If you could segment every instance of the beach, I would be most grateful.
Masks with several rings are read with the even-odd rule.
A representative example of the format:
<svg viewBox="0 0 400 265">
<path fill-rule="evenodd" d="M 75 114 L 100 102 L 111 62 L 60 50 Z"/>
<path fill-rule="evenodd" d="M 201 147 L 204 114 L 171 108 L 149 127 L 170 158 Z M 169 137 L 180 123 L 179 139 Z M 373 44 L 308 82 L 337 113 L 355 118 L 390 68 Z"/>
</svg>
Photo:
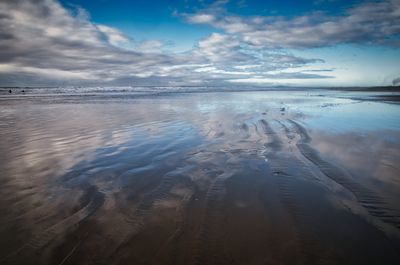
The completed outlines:
<svg viewBox="0 0 400 265">
<path fill-rule="evenodd" d="M 398 92 L 310 90 L 233 91 L 229 92 L 177 90 L 171 93 L 122 90 L 113 91 L 75 89 L 55 93 L 50 90 L 14 89 L 14 93 L 0 92 L 0 264 L 246 264 L 250 265 L 281 264 L 400 264 L 400 109 Z"/>
</svg>

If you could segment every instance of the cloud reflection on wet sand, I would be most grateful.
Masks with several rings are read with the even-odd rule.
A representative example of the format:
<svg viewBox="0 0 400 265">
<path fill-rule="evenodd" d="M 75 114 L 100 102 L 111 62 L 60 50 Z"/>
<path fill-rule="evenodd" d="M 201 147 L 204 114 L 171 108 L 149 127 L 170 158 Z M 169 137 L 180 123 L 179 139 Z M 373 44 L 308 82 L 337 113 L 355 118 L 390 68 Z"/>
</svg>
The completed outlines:
<svg viewBox="0 0 400 265">
<path fill-rule="evenodd" d="M 304 264 L 324 263 L 337 264 L 375 264 L 382 261 L 386 264 L 397 264 L 399 260 L 394 249 L 400 245 L 395 217 L 388 219 L 382 214 L 359 213 L 348 209 L 355 205 L 361 209 L 367 207 L 359 197 L 351 195 L 352 190 L 330 178 L 299 150 L 304 135 L 297 125 L 314 117 L 307 110 L 328 103 L 341 101 L 328 97 L 315 97 L 306 93 L 289 95 L 276 92 L 256 92 L 252 93 L 225 93 L 193 94 L 135 99 L 57 101 L 39 104 L 22 100 L 3 105 L 0 110 L 1 138 L 1 174 L 0 203 L 1 221 L 0 258 L 6 264 L 124 264 L 128 263 L 159 264 Z M 360 184 L 369 187 L 379 180 L 377 189 L 383 198 L 398 206 L 392 196 L 397 188 L 398 132 L 379 131 L 361 137 L 358 132 L 336 135 L 305 127 L 312 139 L 311 144 L 324 159 L 349 170 Z"/>
</svg>

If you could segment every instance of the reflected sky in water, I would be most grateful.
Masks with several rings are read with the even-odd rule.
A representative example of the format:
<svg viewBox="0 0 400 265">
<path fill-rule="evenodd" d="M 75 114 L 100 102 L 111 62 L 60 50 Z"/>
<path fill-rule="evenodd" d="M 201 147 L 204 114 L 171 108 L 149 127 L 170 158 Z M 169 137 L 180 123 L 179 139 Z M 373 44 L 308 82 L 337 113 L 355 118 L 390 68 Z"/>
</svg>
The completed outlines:
<svg viewBox="0 0 400 265">
<path fill-rule="evenodd" d="M 393 207 L 398 209 L 400 149 L 400 105 L 351 99 L 335 92 L 307 91 L 271 92 L 183 93 L 144 97 L 103 95 L 94 97 L 80 96 L 46 96 L 2 98 L 0 109 L 0 224 L 0 257 L 13 257 L 11 264 L 22 264 L 39 249 L 47 250 L 44 263 L 53 264 L 65 258 L 65 251 L 82 240 L 79 235 L 90 233 L 72 260 L 77 264 L 85 264 L 90 261 L 86 251 L 103 247 L 101 242 L 108 242 L 107 251 L 94 253 L 101 259 L 106 259 L 118 253 L 118 263 L 123 264 L 123 257 L 128 256 L 131 262 L 148 261 L 152 256 L 145 253 L 150 246 L 155 246 L 182 232 L 185 244 L 179 252 L 183 255 L 177 264 L 186 264 L 197 255 L 208 256 L 207 242 L 199 241 L 214 223 L 210 218 L 221 219 L 230 217 L 231 224 L 224 233 L 231 234 L 236 225 L 249 230 L 249 241 L 275 245 L 280 250 L 267 254 L 279 261 L 296 233 L 309 233 L 315 224 L 327 224 L 317 228 L 327 232 L 320 235 L 321 248 L 338 248 L 339 253 L 354 261 L 363 250 L 375 247 L 383 237 L 376 229 L 376 222 L 386 229 L 384 221 L 371 218 L 365 210 L 358 213 L 357 198 L 348 191 L 349 186 L 335 184 L 299 151 L 296 144 L 302 144 L 307 132 L 311 139 L 310 144 L 325 160 L 349 173 L 353 181 L 384 198 Z M 340 249 L 341 241 L 328 233 L 337 229 L 346 234 L 355 227 L 368 239 L 358 253 Z M 275 231 L 278 224 L 280 228 L 275 239 L 257 238 L 259 230 Z M 126 245 L 145 251 L 139 258 L 120 246 Z M 370 256 L 379 259 L 383 254 L 391 262 L 392 256 L 383 250 Z M 226 216 L 212 207 L 223 202 Z M 95 233 L 86 232 L 85 223 L 97 229 Z M 314 210 L 316 214 L 312 215 L 309 210 L 313 201 L 318 203 Z M 25 256 L 12 255 L 22 247 Z M 223 235 L 216 234 L 214 240 L 219 239 L 229 242 Z M 294 251 L 289 256 L 295 260 L 300 257 Z M 194 230 L 181 225 L 186 223 L 193 225 Z M 356 215 L 346 209 L 356 207 Z M 331 229 L 332 224 L 342 224 L 339 228 Z M 159 249 L 166 259 L 173 258 L 163 252 Z M 148 241 L 134 241 L 141 236 Z M 241 216 L 253 216 L 245 220 Z M 326 198 L 334 198 L 334 203 Z"/>
<path fill-rule="evenodd" d="M 20 100 L 8 101 L 4 99 L 0 112 L 2 163 L 3 178 L 21 176 L 22 180 L 27 172 L 35 172 L 33 178 L 40 179 L 42 175 L 54 177 L 66 172 L 77 164 L 95 159 L 100 153 L 104 154 L 103 150 L 108 147 L 114 153 L 132 149 L 136 153 L 135 148 L 155 139 L 166 144 L 179 133 L 191 140 L 193 144 L 216 139 L 224 134 L 226 139 L 233 136 L 243 123 L 252 123 L 264 116 L 271 120 L 292 119 L 300 121 L 311 133 L 315 133 L 314 147 L 352 168 L 363 168 L 362 163 L 382 167 L 378 159 L 375 163 L 351 162 L 362 154 L 371 160 L 375 158 L 375 151 L 388 154 L 389 165 L 398 165 L 398 151 L 389 148 L 399 145 L 400 117 L 400 105 L 349 99 L 353 94 L 346 98 L 338 96 L 337 92 L 305 91 L 279 92 L 260 92 L 180 94 L 145 98 L 113 98 L 101 97 L 94 100 L 83 97 L 62 98 L 60 103 L 55 98 L 39 103 L 34 100 Z M 376 145 L 377 139 L 384 144 Z M 367 147 L 375 150 L 366 152 Z M 365 173 L 374 171 L 370 168 Z M 373 177 L 380 175 L 374 172 Z"/>
<path fill-rule="evenodd" d="M 310 118 L 307 122 L 310 126 L 336 133 L 341 132 L 351 132 L 389 130 L 400 131 L 400 105 L 396 104 L 388 104 L 376 102 L 369 102 L 338 99 L 333 105 L 324 105 L 318 109 L 307 110 L 305 111 L 314 117 Z"/>
<path fill-rule="evenodd" d="M 206 138 L 210 131 L 217 130 L 229 135 L 231 126 L 240 126 L 242 121 L 249 121 L 262 114 L 271 119 L 299 119 L 310 131 L 317 130 L 329 134 L 364 135 L 369 132 L 374 132 L 380 139 L 397 144 L 399 140 L 398 133 L 400 129 L 400 105 L 354 100 L 337 96 L 337 92 L 328 92 L 322 95 L 320 91 L 294 91 L 292 92 L 258 92 L 191 94 L 181 94 L 156 98 L 133 99 L 115 98 L 111 99 L 103 98 L 91 101 L 86 98 L 73 98 L 62 103 L 46 102 L 42 104 L 24 100 L 8 101 L 4 99 L 0 109 L 1 145 L 3 160 L 2 166 L 18 171 L 33 168 L 42 163 L 53 161 L 47 170 L 66 170 L 82 159 L 88 159 L 95 154 L 96 149 L 111 146 L 124 146 L 124 143 L 141 142 L 153 137 L 166 137 L 168 131 L 189 128 Z M 339 136 L 343 141 L 348 138 Z M 364 143 L 360 147 L 370 144 Z M 386 131 L 392 131 L 389 135 Z M 222 126 L 226 128 L 217 129 Z"/>
</svg>

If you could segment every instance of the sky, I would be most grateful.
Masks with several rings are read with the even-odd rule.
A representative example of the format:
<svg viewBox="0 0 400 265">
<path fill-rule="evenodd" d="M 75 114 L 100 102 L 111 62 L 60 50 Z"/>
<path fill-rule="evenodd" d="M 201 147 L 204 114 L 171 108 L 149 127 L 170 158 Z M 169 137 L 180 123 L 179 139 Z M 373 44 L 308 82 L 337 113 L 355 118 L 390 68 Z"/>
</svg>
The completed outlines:
<svg viewBox="0 0 400 265">
<path fill-rule="evenodd" d="M 400 84 L 400 0 L 371 1 L 349 0 L 299 0 L 295 1 L 243 0 L 179 0 L 161 1 L 135 0 L 0 0 L 0 86 L 75 86 L 79 85 L 98 86 L 299 86 L 381 86 Z"/>
</svg>

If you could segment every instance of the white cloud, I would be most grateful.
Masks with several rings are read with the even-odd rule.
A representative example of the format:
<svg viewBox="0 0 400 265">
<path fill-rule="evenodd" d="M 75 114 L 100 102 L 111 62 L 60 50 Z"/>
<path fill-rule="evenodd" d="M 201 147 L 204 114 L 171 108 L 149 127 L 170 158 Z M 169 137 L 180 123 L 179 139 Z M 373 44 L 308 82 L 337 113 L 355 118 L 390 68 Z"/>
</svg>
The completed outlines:
<svg viewBox="0 0 400 265">
<path fill-rule="evenodd" d="M 144 41 L 140 43 L 136 46 L 136 50 L 140 52 L 159 53 L 162 51 L 163 50 L 161 50 L 164 45 L 162 41 L 156 40 L 147 40 L 149 41 Z"/>
<path fill-rule="evenodd" d="M 197 56 L 200 56 L 205 58 L 212 62 L 219 63 L 230 61 L 234 61 L 237 63 L 243 61 L 252 60 L 251 56 L 246 54 L 241 51 L 240 41 L 235 38 L 235 37 L 227 35 L 217 33 L 213 33 L 208 37 L 199 41 L 197 48 L 194 52 Z"/>
<path fill-rule="evenodd" d="M 208 24 L 214 22 L 215 18 L 213 15 L 209 14 L 196 14 L 192 16 L 187 17 L 188 21 L 188 22 L 192 23 L 201 24 Z"/>
<path fill-rule="evenodd" d="M 237 17 L 232 17 L 223 19 L 213 15 L 195 15 L 187 18 L 193 23 L 217 24 L 221 27 L 226 27 L 227 33 L 214 33 L 198 42 L 191 51 L 180 53 L 167 53 L 163 50 L 164 42 L 157 40 L 150 40 L 138 43 L 128 37 L 118 30 L 109 26 L 92 23 L 87 12 L 78 8 L 75 13 L 67 10 L 58 2 L 53 0 L 1 0 L 0 5 L 0 85 L 72 84 L 143 84 L 196 84 L 202 82 L 206 84 L 220 84 L 232 79 L 246 78 L 250 76 L 263 78 L 270 77 L 272 71 L 278 71 L 321 62 L 321 60 L 300 58 L 284 51 L 274 51 L 252 46 L 244 38 L 255 25 L 263 26 L 264 18 L 254 17 L 247 21 Z M 274 78 L 325 78 L 325 76 L 314 74 L 287 73 L 283 75 L 274 75 Z M 214 5 L 218 9 L 227 1 L 221 1 Z M 134 47 L 134 49 L 126 49 L 122 47 Z"/>
<path fill-rule="evenodd" d="M 129 41 L 129 38 L 126 36 L 121 32 L 120 31 L 110 27 L 103 25 L 97 25 L 98 30 L 106 36 L 108 42 L 113 45 L 117 46 L 121 44 L 126 43 Z"/>
<path fill-rule="evenodd" d="M 360 4 L 348 9 L 344 15 L 331 16 L 318 12 L 307 15 L 290 18 L 278 17 L 262 17 L 258 16 L 252 17 L 243 17 L 231 15 L 219 15 L 204 13 L 198 13 L 191 16 L 187 14 L 185 16 L 188 21 L 193 23 L 210 25 L 225 32 L 236 36 L 240 36 L 242 40 L 253 46 L 257 46 L 277 48 L 281 47 L 285 48 L 299 48 L 322 47 L 345 43 L 374 43 L 399 46 L 400 22 L 400 0 L 389 0 L 380 2 L 369 2 Z M 191 17 L 201 17 L 207 15 L 215 17 L 213 20 L 192 20 Z M 211 12 L 213 11 L 207 10 L 204 12 Z"/>
<path fill-rule="evenodd" d="M 22 76 L 26 73 L 31 77 L 34 72 L 40 80 L 51 77 L 48 73 L 55 73 L 53 79 L 67 79 L 101 80 L 110 80 L 133 76 L 142 77 L 146 72 L 146 76 L 156 75 L 160 67 L 173 64 L 179 64 L 179 58 L 175 58 L 165 55 L 152 55 L 145 52 L 136 52 L 123 49 L 119 46 L 131 40 L 117 29 L 102 25 L 94 24 L 85 19 L 88 15 L 82 15 L 83 11 L 78 12 L 78 17 L 72 15 L 57 2 L 50 0 L 38 0 L 15 1 L 0 1 L 0 24 L 2 37 L 0 41 L 0 63 L 8 66 L 0 69 L 4 76 L 13 73 Z"/>
</svg>

